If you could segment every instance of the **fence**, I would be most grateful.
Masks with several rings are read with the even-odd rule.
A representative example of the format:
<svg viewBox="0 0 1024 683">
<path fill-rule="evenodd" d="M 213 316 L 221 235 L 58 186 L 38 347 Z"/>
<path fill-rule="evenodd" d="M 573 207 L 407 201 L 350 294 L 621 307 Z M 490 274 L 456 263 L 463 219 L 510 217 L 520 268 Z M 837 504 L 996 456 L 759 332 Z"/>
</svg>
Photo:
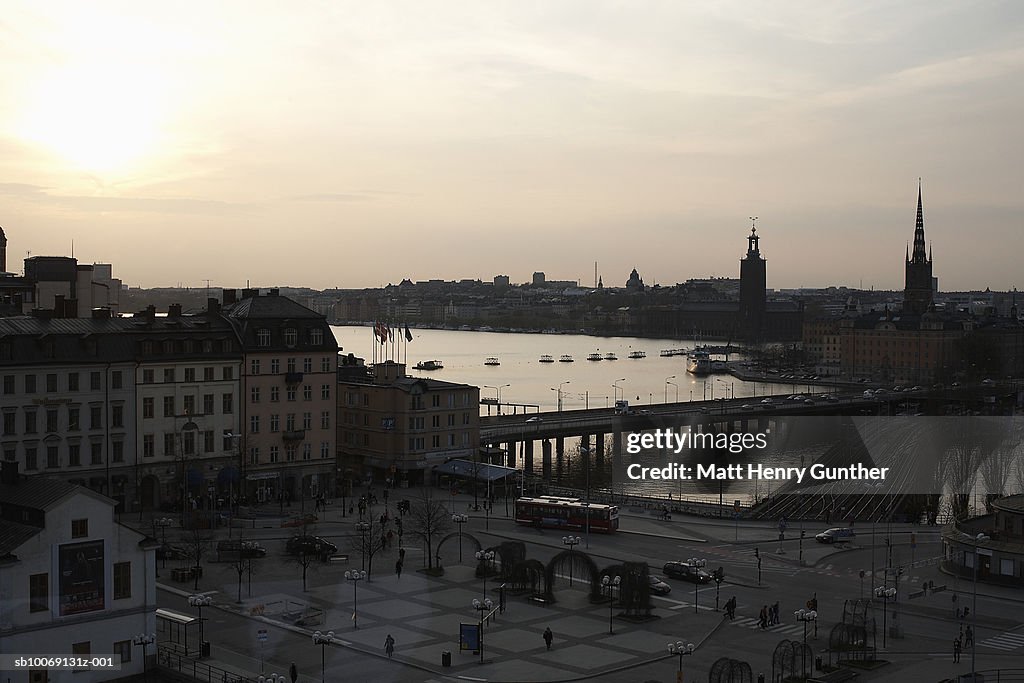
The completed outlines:
<svg viewBox="0 0 1024 683">
<path fill-rule="evenodd" d="M 205 681 L 209 683 L 255 683 L 255 679 L 185 656 L 165 646 L 161 645 L 158 649 L 157 656 L 157 667 L 163 670 L 177 673 L 197 681 Z"/>
</svg>

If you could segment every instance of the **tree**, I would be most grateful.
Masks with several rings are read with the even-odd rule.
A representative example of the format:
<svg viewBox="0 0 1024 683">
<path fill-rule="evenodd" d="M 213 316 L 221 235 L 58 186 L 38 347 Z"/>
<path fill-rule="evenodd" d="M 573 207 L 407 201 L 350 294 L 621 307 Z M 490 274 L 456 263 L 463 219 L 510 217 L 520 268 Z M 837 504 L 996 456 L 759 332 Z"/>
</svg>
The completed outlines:
<svg viewBox="0 0 1024 683">
<path fill-rule="evenodd" d="M 366 564 L 367 580 L 371 580 L 373 557 L 386 547 L 385 526 L 378 521 L 376 525 L 380 529 L 375 531 L 375 525 L 371 515 L 370 521 L 361 523 L 368 525 L 365 530 L 361 531 L 357 528 L 349 538 L 349 546 L 354 552 L 358 552 Z"/>
<path fill-rule="evenodd" d="M 199 587 L 199 579 L 201 571 L 201 560 L 212 545 L 213 536 L 209 530 L 199 528 L 195 524 L 193 527 L 187 531 L 183 540 L 186 544 L 185 552 L 192 564 L 194 577 L 194 590 L 198 591 Z"/>
<path fill-rule="evenodd" d="M 434 553 L 434 541 L 451 529 L 452 521 L 450 512 L 440 499 L 435 497 L 432 489 L 424 486 L 412 504 L 408 514 L 411 533 L 424 542 L 428 569 L 433 567 Z"/>
</svg>

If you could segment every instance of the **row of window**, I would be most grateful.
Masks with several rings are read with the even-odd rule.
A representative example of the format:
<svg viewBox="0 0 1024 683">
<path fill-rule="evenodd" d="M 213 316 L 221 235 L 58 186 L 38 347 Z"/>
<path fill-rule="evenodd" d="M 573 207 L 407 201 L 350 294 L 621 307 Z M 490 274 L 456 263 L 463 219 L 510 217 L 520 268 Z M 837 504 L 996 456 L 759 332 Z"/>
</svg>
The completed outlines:
<svg viewBox="0 0 1024 683">
<path fill-rule="evenodd" d="M 471 391 L 463 391 L 458 394 L 454 392 L 447 393 L 447 408 L 451 409 L 456 408 L 460 402 L 462 407 L 469 407 L 471 404 Z M 423 395 L 412 395 L 410 398 L 410 408 L 414 410 L 423 410 L 426 406 Z M 440 393 L 434 393 L 430 395 L 430 401 L 431 407 L 436 408 L 441 407 L 442 397 Z M 461 401 L 459 400 L 458 396 L 461 396 Z"/>
<path fill-rule="evenodd" d="M 261 403 L 262 392 L 261 387 L 257 386 L 250 387 L 250 400 L 252 404 Z M 313 389 L 311 385 L 303 385 L 302 389 L 303 401 L 309 401 L 313 400 Z M 270 402 L 280 402 L 280 387 L 272 386 L 269 392 L 269 398 Z M 297 389 L 293 386 L 286 386 L 286 400 L 290 402 L 296 401 L 297 397 Z M 331 393 L 329 384 L 321 384 L 321 400 L 330 400 Z"/>
<path fill-rule="evenodd" d="M 29 574 L 29 612 L 42 612 L 50 610 L 50 575 L 47 573 Z M 112 596 L 113 600 L 130 599 L 132 592 L 131 569 L 131 562 L 117 562 L 112 564 L 113 574 L 113 592 Z"/>
<path fill-rule="evenodd" d="M 216 433 L 212 430 L 199 431 L 193 430 L 184 430 L 179 433 L 175 432 L 162 432 L 162 450 L 161 454 L 168 457 L 187 456 L 199 454 L 210 454 L 216 452 Z M 143 434 L 142 441 L 142 447 L 143 457 L 151 458 L 156 456 L 156 450 L 157 434 Z M 227 452 L 233 449 L 232 436 L 226 436 L 222 434 L 221 450 Z"/>
<path fill-rule="evenodd" d="M 162 341 L 145 340 L 141 342 L 141 353 L 148 356 L 160 353 L 167 354 L 196 353 L 213 354 L 215 348 L 221 353 L 233 353 L 236 349 L 231 339 L 224 338 L 215 340 L 208 339 L 200 340 L 190 339 L 178 340 L 166 339 Z"/>
<path fill-rule="evenodd" d="M 34 406 L 29 406 L 22 409 L 22 434 L 31 435 L 40 433 L 75 432 L 85 429 L 90 430 L 100 430 L 104 429 L 102 404 L 90 405 L 87 409 L 88 427 L 82 426 L 82 405 L 72 404 L 66 407 L 67 423 L 62 425 L 60 419 L 61 407 L 38 408 Z M 18 436 L 18 418 L 19 410 L 15 408 L 4 408 L 2 420 L 3 437 Z M 110 428 L 124 428 L 124 406 L 118 402 L 110 406 Z"/>
<path fill-rule="evenodd" d="M 65 374 L 61 373 L 47 373 L 43 375 L 42 385 L 46 393 L 69 392 L 75 392 L 82 391 L 85 384 L 86 374 L 88 378 L 88 391 L 102 391 L 102 371 L 93 371 L 86 373 L 73 371 Z M 39 392 L 39 376 L 32 373 L 22 375 L 22 393 L 30 395 Z M 4 395 L 12 395 L 18 393 L 17 376 L 9 374 L 2 377 L 2 390 Z M 123 388 L 124 383 L 123 370 L 112 370 L 110 374 L 110 389 L 118 390 Z"/>
<path fill-rule="evenodd" d="M 281 431 L 281 416 L 278 414 L 271 414 L 269 421 L 269 432 L 274 433 Z M 296 413 L 290 413 L 285 415 L 284 431 L 294 431 L 297 429 L 296 424 Z M 313 414 L 310 412 L 304 412 L 302 418 L 302 425 L 301 429 L 308 431 L 313 428 Z M 250 418 L 250 433 L 256 434 L 260 432 L 261 423 L 261 419 L 259 415 L 252 415 Z M 330 429 L 330 421 L 331 411 L 322 411 L 320 417 L 320 429 Z"/>
<path fill-rule="evenodd" d="M 316 327 L 303 329 L 304 342 L 314 346 L 322 346 L 324 342 L 323 328 Z M 266 348 L 271 346 L 273 335 L 271 330 L 267 328 L 259 328 L 256 333 L 256 340 L 257 346 Z M 293 347 L 297 345 L 299 341 L 299 331 L 295 328 L 285 328 L 282 333 L 282 338 L 283 344 L 287 347 Z"/>
<path fill-rule="evenodd" d="M 162 417 L 173 417 L 181 415 L 195 416 L 200 415 L 215 415 L 216 395 L 211 393 L 202 395 L 202 410 L 198 411 L 197 401 L 199 397 L 195 395 L 183 395 L 181 403 L 182 411 L 177 413 L 177 405 L 176 396 L 162 396 Z M 142 397 L 142 419 L 150 419 L 155 417 L 156 397 Z M 221 398 L 221 414 L 229 415 L 233 413 L 233 393 L 222 393 Z"/>
<path fill-rule="evenodd" d="M 163 383 L 173 383 L 177 381 L 177 368 L 171 367 L 162 369 L 161 379 Z M 182 375 L 184 383 L 197 383 L 197 367 L 184 367 Z M 142 372 L 142 384 L 156 384 L 156 368 L 144 368 Z M 216 368 L 208 366 L 203 368 L 203 382 L 211 382 L 216 381 Z M 234 379 L 234 366 L 222 366 L 220 380 L 225 381 L 230 381 Z"/>
<path fill-rule="evenodd" d="M 67 461 L 63 463 L 60 445 L 46 445 L 42 447 L 35 444 L 24 444 L 24 471 L 33 471 L 44 469 L 60 469 L 64 467 L 71 467 L 104 465 L 106 444 L 101 440 L 94 439 L 84 443 L 73 441 L 67 442 L 65 450 Z M 111 463 L 123 463 L 125 459 L 125 441 L 113 438 L 109 443 Z M 3 444 L 3 455 L 5 460 L 14 461 L 17 456 L 16 446 L 12 444 Z M 40 462 L 40 456 L 45 459 Z"/>
<path fill-rule="evenodd" d="M 282 462 L 281 457 L 282 447 L 275 445 L 268 447 L 269 459 L 265 462 L 272 464 Z M 284 462 L 291 462 L 296 460 L 299 452 L 299 447 L 295 445 L 287 445 L 283 447 L 284 453 Z M 249 448 L 249 465 L 255 465 L 266 464 L 261 462 L 261 447 L 254 446 Z M 302 443 L 301 448 L 301 460 L 312 460 L 313 445 L 309 443 Z M 330 442 L 323 441 L 320 446 L 320 459 L 329 459 L 333 457 L 331 451 Z"/>
<path fill-rule="evenodd" d="M 281 374 L 281 364 L 279 358 L 272 358 L 269 364 L 269 374 L 274 375 Z M 297 364 L 297 358 L 291 357 L 286 359 L 285 373 L 294 373 L 299 372 Z M 332 372 L 331 361 L 331 357 L 325 356 L 320 359 L 320 373 L 328 373 Z M 250 362 L 250 375 L 261 375 L 262 365 L 261 359 L 252 359 Z M 309 357 L 303 358 L 301 373 L 313 373 L 313 358 Z"/>
</svg>

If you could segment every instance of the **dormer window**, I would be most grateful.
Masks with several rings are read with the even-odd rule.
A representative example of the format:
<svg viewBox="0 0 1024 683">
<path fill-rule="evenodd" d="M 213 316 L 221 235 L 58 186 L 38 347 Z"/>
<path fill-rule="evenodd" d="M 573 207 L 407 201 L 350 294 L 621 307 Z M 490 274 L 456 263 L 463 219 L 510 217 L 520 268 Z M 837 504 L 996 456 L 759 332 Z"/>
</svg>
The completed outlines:
<svg viewBox="0 0 1024 683">
<path fill-rule="evenodd" d="M 310 335 L 310 340 L 311 344 L 315 346 L 319 346 L 323 344 L 323 332 L 320 328 L 316 328 L 311 330 Z"/>
<path fill-rule="evenodd" d="M 296 328 L 286 328 L 284 331 L 284 342 L 287 347 L 292 347 L 296 346 L 298 336 Z"/>
<path fill-rule="evenodd" d="M 271 343 L 271 337 L 270 330 L 265 328 L 257 330 L 257 346 L 262 347 L 269 347 Z"/>
</svg>

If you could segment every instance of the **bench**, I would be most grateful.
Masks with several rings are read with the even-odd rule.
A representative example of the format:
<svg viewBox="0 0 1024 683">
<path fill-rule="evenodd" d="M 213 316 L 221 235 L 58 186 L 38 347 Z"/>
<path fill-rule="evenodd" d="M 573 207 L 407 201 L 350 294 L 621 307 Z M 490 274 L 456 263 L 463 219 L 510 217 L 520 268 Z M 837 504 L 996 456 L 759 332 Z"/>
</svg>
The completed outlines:
<svg viewBox="0 0 1024 683">
<path fill-rule="evenodd" d="M 328 563 L 343 563 L 349 561 L 349 556 L 344 554 L 335 554 L 327 558 Z"/>
</svg>

